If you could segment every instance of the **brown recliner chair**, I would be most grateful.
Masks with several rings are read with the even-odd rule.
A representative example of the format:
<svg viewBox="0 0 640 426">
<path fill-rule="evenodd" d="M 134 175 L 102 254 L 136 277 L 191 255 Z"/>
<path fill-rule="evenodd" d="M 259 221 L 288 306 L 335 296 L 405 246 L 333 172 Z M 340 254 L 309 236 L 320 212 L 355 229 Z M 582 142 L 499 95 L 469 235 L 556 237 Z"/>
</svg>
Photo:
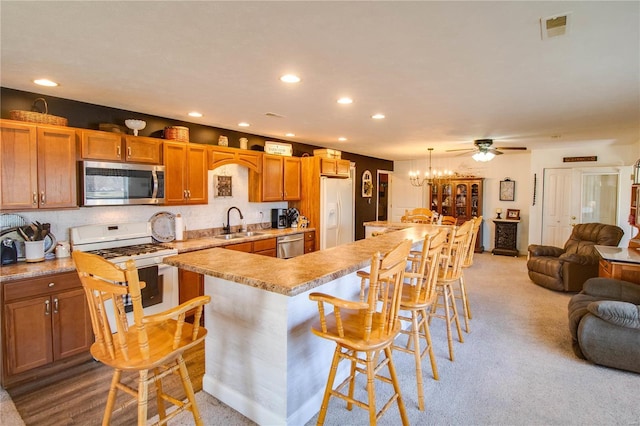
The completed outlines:
<svg viewBox="0 0 640 426">
<path fill-rule="evenodd" d="M 573 292 L 581 291 L 584 283 L 589 278 L 598 276 L 599 256 L 593 245 L 617 246 L 625 232 L 617 226 L 598 223 L 576 224 L 571 235 L 563 248 L 540 245 L 532 245 L 528 246 L 529 258 L 527 262 L 528 274 L 531 280 L 538 285 L 554 290 Z"/>
</svg>

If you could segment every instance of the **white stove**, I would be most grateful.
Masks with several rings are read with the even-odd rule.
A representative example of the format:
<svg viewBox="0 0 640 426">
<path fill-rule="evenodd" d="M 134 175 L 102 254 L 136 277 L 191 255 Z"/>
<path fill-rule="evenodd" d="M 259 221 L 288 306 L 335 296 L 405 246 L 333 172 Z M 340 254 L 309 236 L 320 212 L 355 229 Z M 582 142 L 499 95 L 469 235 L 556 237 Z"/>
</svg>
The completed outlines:
<svg viewBox="0 0 640 426">
<path fill-rule="evenodd" d="M 102 225 L 89 225 L 70 228 L 71 249 L 96 254 L 123 268 L 127 260 L 133 259 L 137 267 L 140 280 L 146 282 L 147 286 L 142 292 L 145 315 L 155 314 L 169 309 L 178 305 L 178 275 L 177 268 L 162 263 L 163 258 L 177 254 L 177 250 L 161 245 L 153 240 L 150 222 L 135 222 L 131 223 Z"/>
<path fill-rule="evenodd" d="M 123 266 L 125 261 L 131 258 L 135 261 L 137 267 L 141 268 L 162 263 L 163 257 L 174 255 L 178 253 L 176 249 L 166 247 L 154 242 L 152 237 L 151 224 L 147 222 L 135 222 L 133 223 L 102 225 L 90 225 L 71 228 L 71 244 L 73 250 L 93 253 L 101 256 L 113 263 Z"/>
</svg>

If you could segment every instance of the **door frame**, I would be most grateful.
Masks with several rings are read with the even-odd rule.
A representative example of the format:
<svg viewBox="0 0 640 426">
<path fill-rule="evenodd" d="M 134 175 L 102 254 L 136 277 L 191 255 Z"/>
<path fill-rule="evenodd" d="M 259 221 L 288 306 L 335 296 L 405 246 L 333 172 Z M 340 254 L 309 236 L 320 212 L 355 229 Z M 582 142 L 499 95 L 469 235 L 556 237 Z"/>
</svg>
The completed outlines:
<svg viewBox="0 0 640 426">
<path fill-rule="evenodd" d="M 380 201 L 380 187 L 381 189 L 380 180 L 380 175 L 387 175 L 387 210 L 386 221 L 390 220 L 390 216 L 392 209 L 392 193 L 393 171 L 385 170 L 378 169 L 376 177 L 376 214 L 375 219 L 377 222 L 379 217 Z"/>
</svg>

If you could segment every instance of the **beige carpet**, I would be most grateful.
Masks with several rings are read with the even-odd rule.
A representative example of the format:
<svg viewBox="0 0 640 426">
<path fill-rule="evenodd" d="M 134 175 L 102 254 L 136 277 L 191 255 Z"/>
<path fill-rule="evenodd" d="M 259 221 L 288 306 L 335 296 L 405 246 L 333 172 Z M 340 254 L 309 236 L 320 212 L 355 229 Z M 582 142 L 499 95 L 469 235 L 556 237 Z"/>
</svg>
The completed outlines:
<svg viewBox="0 0 640 426">
<path fill-rule="evenodd" d="M 566 306 L 571 295 L 550 291 L 529 282 L 524 259 L 484 254 L 475 256 L 475 265 L 466 272 L 468 290 L 474 318 L 471 322 L 471 333 L 465 335 L 465 344 L 455 343 L 456 362 L 449 362 L 443 323 L 433 322 L 432 331 L 440 375 L 440 381 L 434 381 L 428 366 L 424 367 L 426 410 L 421 413 L 417 408 L 413 359 L 408 354 L 396 353 L 394 358 L 401 381 L 402 390 L 411 425 L 465 424 L 483 425 L 640 425 L 638 406 L 638 390 L 640 386 L 640 375 L 597 366 L 576 358 L 572 353 L 566 315 Z M 203 392 L 196 394 L 206 425 L 247 425 L 253 422 Z M 332 400 L 329 407 L 326 425 L 368 425 L 367 415 L 361 408 L 347 411 L 343 402 Z M 397 408 L 391 407 L 379 423 L 387 425 L 400 424 Z M 182 414 L 171 425 L 191 425 L 192 420 L 189 414 Z M 4 400 L 0 399 L 3 426 L 8 418 Z M 384 384 L 377 389 L 381 397 L 388 392 Z M 364 392 L 364 386 L 358 386 L 357 392 Z M 316 415 L 307 424 L 315 424 Z"/>
</svg>

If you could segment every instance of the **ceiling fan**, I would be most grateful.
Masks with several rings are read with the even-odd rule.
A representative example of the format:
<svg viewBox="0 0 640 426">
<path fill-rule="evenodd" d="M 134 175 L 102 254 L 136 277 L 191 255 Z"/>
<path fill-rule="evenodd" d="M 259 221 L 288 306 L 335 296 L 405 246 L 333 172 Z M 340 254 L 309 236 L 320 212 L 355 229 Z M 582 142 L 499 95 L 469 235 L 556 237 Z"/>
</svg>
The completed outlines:
<svg viewBox="0 0 640 426">
<path fill-rule="evenodd" d="M 501 155 L 503 154 L 502 150 L 526 150 L 526 147 L 493 147 L 493 139 L 478 139 L 474 141 L 475 148 L 457 149 L 451 150 L 447 150 L 447 152 L 464 151 L 470 152 L 475 151 L 472 157 L 474 160 L 484 162 L 489 161 L 497 155 Z"/>
</svg>

